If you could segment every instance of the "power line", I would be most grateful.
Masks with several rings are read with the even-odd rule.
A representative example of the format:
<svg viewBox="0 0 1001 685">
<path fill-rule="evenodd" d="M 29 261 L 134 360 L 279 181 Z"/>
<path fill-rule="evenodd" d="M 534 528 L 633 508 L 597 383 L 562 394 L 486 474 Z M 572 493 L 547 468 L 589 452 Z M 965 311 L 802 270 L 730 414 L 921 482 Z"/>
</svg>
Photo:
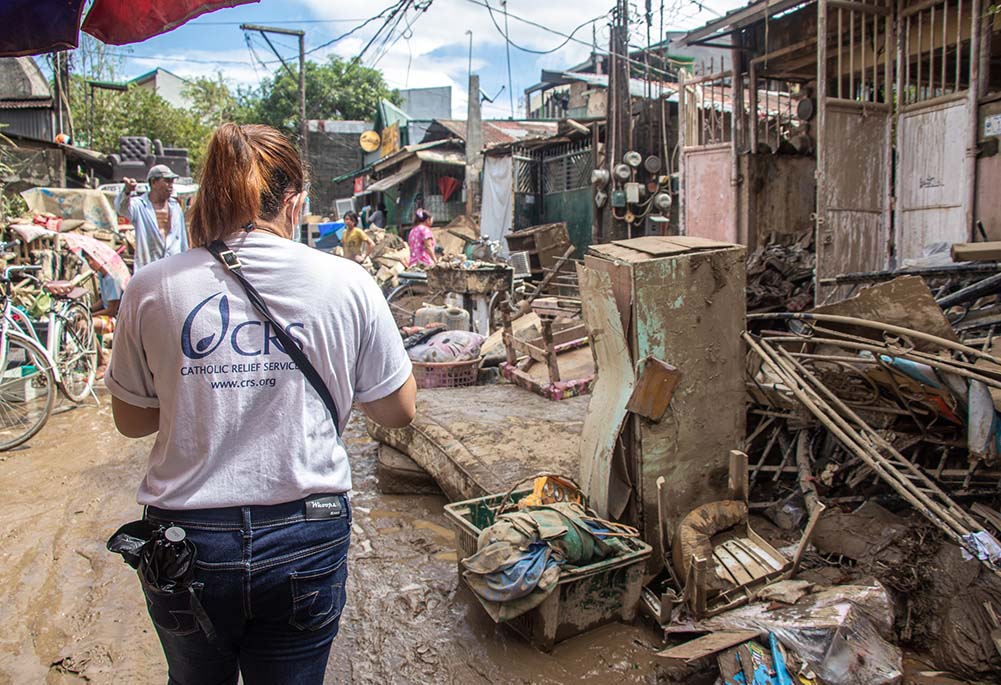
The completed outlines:
<svg viewBox="0 0 1001 685">
<path fill-rule="evenodd" d="M 604 15 L 600 15 L 579 25 L 568 35 L 564 41 L 552 49 L 546 50 L 537 50 L 521 46 L 511 41 L 506 31 L 500 27 L 494 16 L 492 8 L 487 0 L 484 3 L 493 24 L 497 30 L 505 39 L 510 46 L 527 53 L 543 55 L 550 54 L 559 50 L 566 46 L 577 32 L 586 26 L 593 24 L 607 17 L 607 13 Z M 510 14 L 504 9 L 505 16 L 509 16 L 513 17 L 515 16 Z"/>
<path fill-rule="evenodd" d="M 591 43 L 574 37 L 512 13 L 508 12 L 509 17 L 521 22 L 535 27 L 563 38 L 568 38 L 574 42 L 585 46 L 589 48 L 593 47 Z M 645 68 L 647 66 L 643 62 L 633 59 L 627 55 L 621 55 L 608 50 L 600 50 L 599 52 L 606 55 L 619 57 L 625 60 L 629 64 L 640 66 Z M 491 9 L 487 3 L 482 0 L 466 0 L 466 1 L 479 6 Z M 651 67 L 650 70 L 658 73 L 664 76 L 674 76 L 669 72 Z"/>
<path fill-rule="evenodd" d="M 387 12 L 398 10 L 402 6 L 409 3 L 410 0 L 399 0 L 401 1 L 384 9 L 378 14 L 366 19 L 360 24 L 343 34 L 310 49 L 305 53 L 308 55 L 342 40 L 350 36 L 363 28 L 369 24 L 385 16 Z M 394 16 L 391 13 L 390 17 Z"/>
</svg>

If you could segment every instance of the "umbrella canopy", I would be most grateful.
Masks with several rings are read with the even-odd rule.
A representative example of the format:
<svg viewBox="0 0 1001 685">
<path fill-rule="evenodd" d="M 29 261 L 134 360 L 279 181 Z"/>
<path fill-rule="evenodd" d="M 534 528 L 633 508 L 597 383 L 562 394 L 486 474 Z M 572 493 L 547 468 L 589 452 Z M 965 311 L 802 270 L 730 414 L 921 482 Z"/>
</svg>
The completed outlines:
<svg viewBox="0 0 1001 685">
<path fill-rule="evenodd" d="M 4 0 L 0 5 L 0 26 L 5 27 L 0 33 L 0 56 L 22 56 L 75 48 L 78 43 L 78 29 L 85 0 Z"/>
<path fill-rule="evenodd" d="M 258 2 L 260 0 L 173 0 L 169 2 L 146 0 L 94 0 L 82 27 L 84 31 L 106 43 L 118 45 L 137 42 L 169 31 L 202 14 L 220 9 Z M 4 31 L 0 32 L 0 56 L 22 56 L 75 48 L 78 44 L 81 16 L 87 0 L 1 0 L 0 5 L 0 26 L 4 26 Z"/>
<path fill-rule="evenodd" d="M 24 242 L 30 242 L 41 236 L 60 236 L 69 248 L 75 252 L 86 252 L 114 278 L 120 289 L 124 291 L 130 279 L 128 268 L 119 254 L 108 245 L 89 236 L 76 233 L 60 233 L 32 224 L 14 224 L 10 227 Z"/>
</svg>

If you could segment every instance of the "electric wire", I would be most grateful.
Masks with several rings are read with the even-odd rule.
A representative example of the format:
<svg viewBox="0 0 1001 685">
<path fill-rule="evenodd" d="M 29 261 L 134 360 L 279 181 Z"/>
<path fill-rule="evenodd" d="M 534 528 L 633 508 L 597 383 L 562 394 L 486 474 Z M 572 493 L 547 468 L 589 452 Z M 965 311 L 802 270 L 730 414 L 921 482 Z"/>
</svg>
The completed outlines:
<svg viewBox="0 0 1001 685">
<path fill-rule="evenodd" d="M 500 27 L 493 13 L 493 9 L 489 3 L 489 0 L 485 0 L 484 5 L 487 9 L 492 22 L 497 31 L 502 35 L 510 46 L 523 52 L 541 55 L 550 54 L 559 50 L 566 46 L 573 38 L 576 33 L 586 26 L 591 25 L 603 19 L 607 18 L 608 13 L 600 15 L 581 24 L 572 30 L 570 34 L 566 36 L 565 40 L 554 48 L 547 50 L 537 50 L 519 45 L 511 40 L 507 32 Z M 507 16 L 515 17 L 504 9 L 503 11 Z"/>
</svg>

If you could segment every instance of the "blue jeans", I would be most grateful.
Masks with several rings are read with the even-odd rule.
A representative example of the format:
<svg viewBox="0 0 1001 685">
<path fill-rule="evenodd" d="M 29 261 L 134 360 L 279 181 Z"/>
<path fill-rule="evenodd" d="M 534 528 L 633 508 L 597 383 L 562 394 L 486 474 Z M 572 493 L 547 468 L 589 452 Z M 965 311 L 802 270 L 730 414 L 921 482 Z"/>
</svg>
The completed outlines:
<svg viewBox="0 0 1001 685">
<path fill-rule="evenodd" d="M 304 500 L 280 505 L 177 511 L 147 508 L 146 518 L 154 522 L 182 527 L 197 548 L 196 582 L 204 584 L 198 595 L 218 637 L 211 643 L 195 618 L 189 593 L 164 593 L 143 584 L 148 608 L 167 660 L 169 685 L 212 684 L 235 684 L 240 673 L 245 684 L 322 684 L 331 644 L 338 631 L 340 615 L 344 605 L 351 517 L 347 496 L 340 494 L 341 514 L 321 520 L 306 520 Z"/>
</svg>

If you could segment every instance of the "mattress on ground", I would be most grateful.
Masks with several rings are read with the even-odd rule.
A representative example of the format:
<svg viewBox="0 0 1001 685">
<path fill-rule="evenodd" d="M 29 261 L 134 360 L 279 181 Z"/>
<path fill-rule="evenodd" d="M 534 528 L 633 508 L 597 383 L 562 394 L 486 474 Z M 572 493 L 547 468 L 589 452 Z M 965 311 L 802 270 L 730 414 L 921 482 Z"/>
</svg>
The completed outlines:
<svg viewBox="0 0 1001 685">
<path fill-rule="evenodd" d="M 463 388 L 420 390 L 417 399 L 417 418 L 405 429 L 388 429 L 367 420 L 368 431 L 373 438 L 406 454 L 433 477 L 450 500 L 457 501 L 506 491 L 517 482 L 541 472 L 556 473 L 579 480 L 579 461 L 578 448 L 588 397 L 578 397 L 556 402 L 545 399 L 514 385 L 499 384 Z"/>
</svg>

